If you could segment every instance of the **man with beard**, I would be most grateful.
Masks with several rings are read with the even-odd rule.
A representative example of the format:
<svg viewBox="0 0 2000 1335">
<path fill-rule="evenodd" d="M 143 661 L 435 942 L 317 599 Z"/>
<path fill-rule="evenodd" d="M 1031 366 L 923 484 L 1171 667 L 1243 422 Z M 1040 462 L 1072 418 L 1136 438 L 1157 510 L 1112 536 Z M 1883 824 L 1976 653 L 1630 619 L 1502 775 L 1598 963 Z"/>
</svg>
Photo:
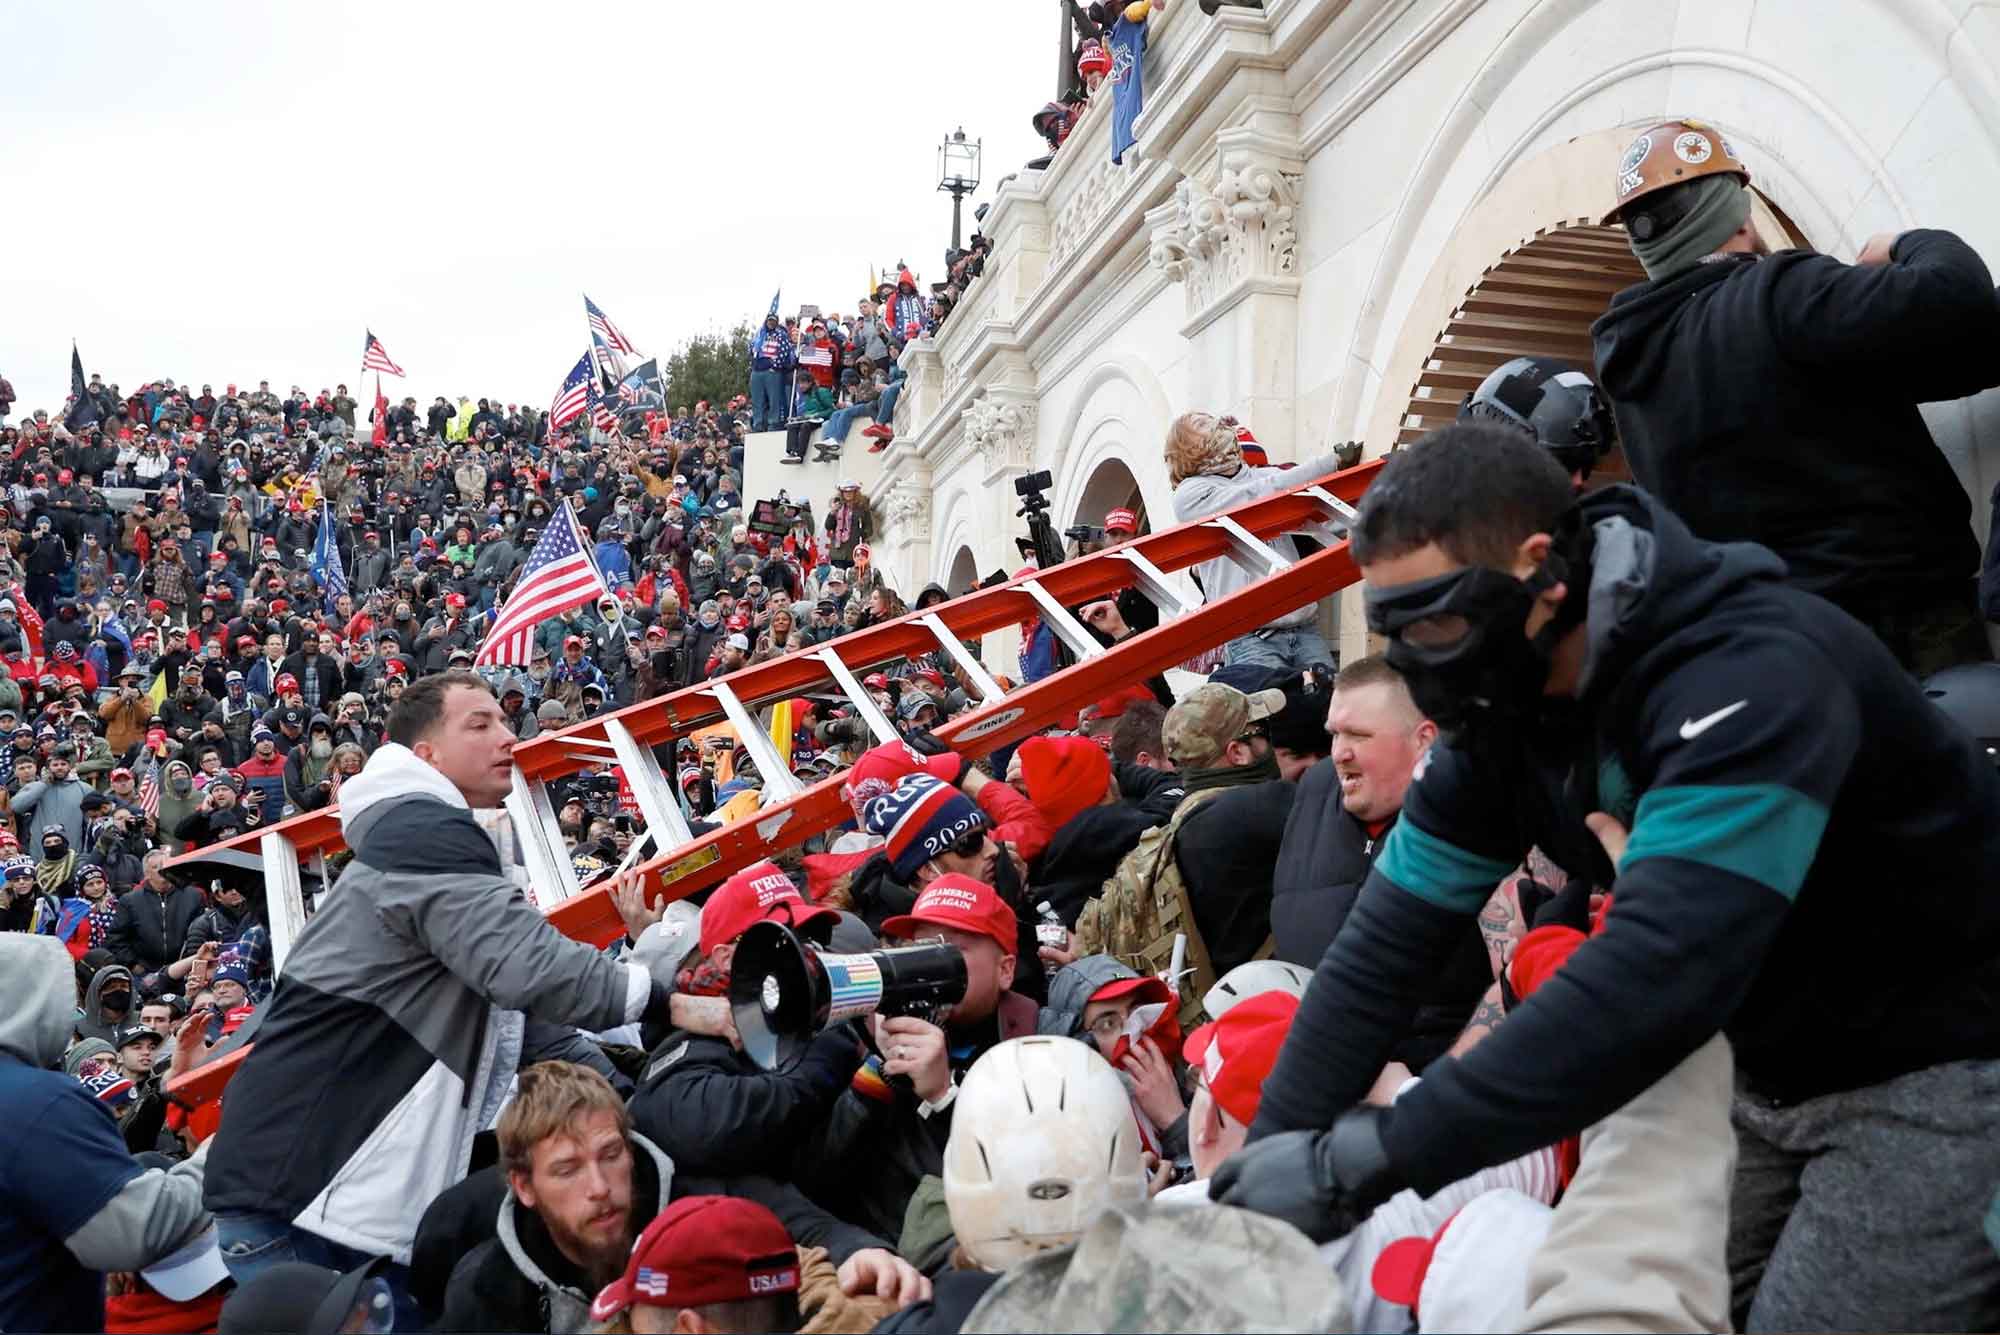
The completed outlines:
<svg viewBox="0 0 2000 1335">
<path fill-rule="evenodd" d="M 174 834 L 189 850 L 226 839 L 260 824 L 260 804 L 239 801 L 235 780 L 226 771 L 210 777 L 202 790 L 202 797 L 196 808 L 175 827 Z"/>
<path fill-rule="evenodd" d="M 71 773 L 76 758 L 74 748 L 64 742 L 53 749 L 47 758 L 46 773 L 34 782 L 24 784 L 12 799 L 11 808 L 18 821 L 24 816 L 29 818 L 28 842 L 40 845 L 47 839 L 50 831 L 79 830 L 83 828 L 82 799 L 87 787 Z"/>
<path fill-rule="evenodd" d="M 499 1206 L 497 1233 L 459 1259 L 446 1286 L 440 1330 L 568 1332 L 587 1328 L 590 1298 L 621 1273 L 637 1232 L 663 1207 L 670 1195 L 674 1164 L 658 1146 L 632 1129 L 624 1101 L 604 1077 L 586 1066 L 547 1060 L 520 1071 L 518 1089 L 496 1126 L 507 1191 Z M 423 1250 L 437 1221 L 427 1214 L 418 1247 Z"/>
<path fill-rule="evenodd" d="M 285 777 L 287 801 L 300 810 L 308 809 L 307 800 L 310 790 L 331 791 L 331 761 L 335 746 L 331 722 L 325 715 L 315 713 L 311 718 L 302 744 L 292 747 L 286 758 Z"/>
<path fill-rule="evenodd" d="M 303 707 L 309 711 L 330 709 L 342 692 L 342 673 L 340 661 L 333 655 L 334 635 L 307 631 L 303 638 L 300 651 L 284 661 L 284 671 L 297 679 L 303 699 Z"/>
</svg>

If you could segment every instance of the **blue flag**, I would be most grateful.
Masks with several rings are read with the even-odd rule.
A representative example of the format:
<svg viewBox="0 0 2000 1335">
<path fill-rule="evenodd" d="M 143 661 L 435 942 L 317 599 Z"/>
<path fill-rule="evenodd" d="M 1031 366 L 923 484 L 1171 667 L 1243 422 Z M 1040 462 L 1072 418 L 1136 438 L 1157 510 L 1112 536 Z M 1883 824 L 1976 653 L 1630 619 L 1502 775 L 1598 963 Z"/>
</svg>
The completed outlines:
<svg viewBox="0 0 2000 1335">
<path fill-rule="evenodd" d="M 328 503 L 322 499 L 319 529 L 310 568 L 312 576 L 322 590 L 324 611 L 334 613 L 336 598 L 348 592 L 348 585 L 335 539 L 332 514 Z"/>
<path fill-rule="evenodd" d="M 650 358 L 633 369 L 621 382 L 618 391 L 618 410 L 620 414 L 648 409 L 660 409 L 664 407 L 664 395 L 655 358 Z"/>
<path fill-rule="evenodd" d="M 72 372 L 71 403 L 63 421 L 65 429 L 75 432 L 98 423 L 100 416 L 98 404 L 90 397 L 77 346 L 73 343 L 72 352 Z"/>
<path fill-rule="evenodd" d="M 1121 13 L 1109 34 L 1113 64 L 1110 79 L 1113 95 L 1111 139 L 1111 161 L 1120 165 L 1124 153 L 1137 141 L 1133 126 L 1144 107 L 1143 72 L 1143 56 L 1147 42 L 1147 25 L 1144 20 L 1134 23 Z"/>
<path fill-rule="evenodd" d="M 781 286 L 774 293 L 766 318 L 778 318 L 780 299 L 782 290 Z"/>
</svg>

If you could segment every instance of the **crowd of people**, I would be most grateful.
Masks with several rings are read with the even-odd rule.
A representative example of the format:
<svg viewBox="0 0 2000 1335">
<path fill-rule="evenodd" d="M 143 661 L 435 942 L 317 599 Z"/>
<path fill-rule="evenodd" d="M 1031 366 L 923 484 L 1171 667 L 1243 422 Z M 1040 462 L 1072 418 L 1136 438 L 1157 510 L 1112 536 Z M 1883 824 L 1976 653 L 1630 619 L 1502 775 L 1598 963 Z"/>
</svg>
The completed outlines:
<svg viewBox="0 0 2000 1335">
<path fill-rule="evenodd" d="M 1597 1330 L 1992 1329 L 2000 1320 L 2000 766 L 2000 709 L 1966 501 L 1915 405 L 2000 384 L 2000 293 L 1963 241 L 1923 229 L 1872 243 L 1855 264 L 1762 246 L 1733 151 L 1711 144 L 1692 175 L 1646 155 L 1702 127 L 1676 122 L 1644 135 L 1620 171 L 1621 211 L 1647 273 L 1596 325 L 1601 376 L 1525 357 L 1468 394 L 1459 422 L 1388 459 L 1348 528 L 1279 538 L 1288 559 L 1347 540 L 1380 652 L 1338 662 L 1310 605 L 1231 641 L 1204 681 L 1138 679 L 978 760 L 939 738 L 983 697 L 949 652 L 888 664 L 861 682 L 897 736 L 878 737 L 857 707 L 798 698 L 761 721 L 795 775 L 839 781 L 850 819 L 687 898 L 661 899 L 628 855 L 645 830 L 609 766 L 556 784 L 552 804 L 582 881 L 605 889 L 626 930 L 603 950 L 557 933 L 476 814 L 507 797 L 514 743 L 909 611 L 869 558 L 875 519 L 849 484 L 827 510 L 740 497 L 740 440 L 770 399 L 674 415 L 607 443 L 557 436 L 514 408 L 407 415 L 364 440 L 347 395 L 192 394 L 167 382 L 6 427 L 0 841 L 0 1120 L 23 1130 L 0 1155 L 0 1328 L 59 1330 Z M 574 506 L 613 593 L 543 624 L 524 671 L 473 668 L 484 623 L 559 503 Z M 278 973 L 261 875 L 177 853 L 335 804 L 345 846 Z M 1161 448 L 1178 520 L 1211 515 L 1351 462 L 1349 453 L 1274 467 L 1241 423 L 1199 411 L 1175 419 Z M 755 815 L 771 750 L 720 724 L 659 749 L 697 833 Z M 798 941 L 829 992 L 778 1048 L 763 1029 L 793 1015 L 771 942 Z M 1133 590 L 1075 612 L 1108 645 L 1157 627 L 1158 609 Z M 249 1041 L 219 1102 L 182 1103 L 165 1082 Z M 1046 627 L 1029 623 L 1002 687 L 1055 671 Z M 1195 571 L 1208 600 L 1256 597 L 1251 574 L 1223 559 Z M 819 390 L 820 329 L 768 331 Z M 950 983 L 923 1005 L 896 1004 L 922 960 Z M 1730 399 L 1712 359 L 1756 368 L 1756 394 Z M 1852 359 L 1893 357 L 1925 374 L 1857 379 Z M 1594 467 L 1619 445 L 1638 485 L 1602 485 Z M 341 553 L 345 592 L 314 582 L 312 551 Z M 1136 516 L 1114 510 L 1090 543 L 1134 537 Z M 128 508 L 110 490 L 167 459 Z"/>
</svg>

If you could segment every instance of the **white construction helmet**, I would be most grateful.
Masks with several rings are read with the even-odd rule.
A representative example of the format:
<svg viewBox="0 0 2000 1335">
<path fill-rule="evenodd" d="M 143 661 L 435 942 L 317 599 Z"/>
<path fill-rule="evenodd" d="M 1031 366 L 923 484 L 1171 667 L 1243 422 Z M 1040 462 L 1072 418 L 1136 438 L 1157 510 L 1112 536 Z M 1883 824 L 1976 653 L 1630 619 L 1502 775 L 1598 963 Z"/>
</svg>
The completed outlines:
<svg viewBox="0 0 2000 1335">
<path fill-rule="evenodd" d="M 1313 976 L 1311 971 L 1290 963 L 1273 959 L 1249 961 L 1234 968 L 1217 981 L 1203 997 L 1203 1007 L 1212 1019 L 1219 1018 L 1235 1005 L 1252 996 L 1269 991 L 1284 991 L 1296 998 L 1302 998 Z"/>
<path fill-rule="evenodd" d="M 1072 1243 L 1105 1208 L 1144 1203 L 1147 1189 L 1137 1126 L 1124 1084 L 1092 1045 L 1062 1037 L 1027 1037 L 1005 1041 L 981 1056 L 962 1080 L 943 1164 L 944 1193 L 954 1233 L 971 1258 L 987 1271 L 1000 1271 L 1041 1251 Z"/>
</svg>

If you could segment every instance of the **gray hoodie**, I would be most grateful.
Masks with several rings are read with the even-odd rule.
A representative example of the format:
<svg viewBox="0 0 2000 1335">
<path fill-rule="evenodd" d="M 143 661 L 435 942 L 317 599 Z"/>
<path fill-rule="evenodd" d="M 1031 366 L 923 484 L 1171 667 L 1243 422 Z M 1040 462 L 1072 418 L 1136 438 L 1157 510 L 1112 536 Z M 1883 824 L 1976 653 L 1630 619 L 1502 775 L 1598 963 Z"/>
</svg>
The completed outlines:
<svg viewBox="0 0 2000 1335">
<path fill-rule="evenodd" d="M 173 1253 L 209 1225 L 210 1218 L 201 1201 L 206 1145 L 194 1158 L 167 1171 L 155 1169 L 136 1173 L 103 1207 L 74 1232 L 59 1240 L 85 1269 L 110 1272 L 139 1270 Z M 8 1004 L 0 1007 L 0 1061 L 14 1059 L 55 1082 L 74 1079 L 55 1070 L 69 1044 L 75 1014 L 74 962 L 61 942 L 50 936 L 0 932 L 0 984 Z M 130 1161 L 117 1139 L 65 1134 L 62 1143 L 85 1152 L 102 1140 L 105 1153 Z M 82 1103 L 65 1098 L 51 1102 L 52 1116 L 103 1115 Z"/>
<path fill-rule="evenodd" d="M 120 965 L 109 965 L 98 970 L 93 976 L 84 997 L 81 1017 L 75 1022 L 77 1035 L 112 1041 L 116 1029 L 136 1019 L 135 996 L 131 971 Z M 107 1019 L 103 1012 L 102 994 L 109 984 L 116 980 L 122 980 L 129 998 L 125 1015 Z"/>
</svg>

